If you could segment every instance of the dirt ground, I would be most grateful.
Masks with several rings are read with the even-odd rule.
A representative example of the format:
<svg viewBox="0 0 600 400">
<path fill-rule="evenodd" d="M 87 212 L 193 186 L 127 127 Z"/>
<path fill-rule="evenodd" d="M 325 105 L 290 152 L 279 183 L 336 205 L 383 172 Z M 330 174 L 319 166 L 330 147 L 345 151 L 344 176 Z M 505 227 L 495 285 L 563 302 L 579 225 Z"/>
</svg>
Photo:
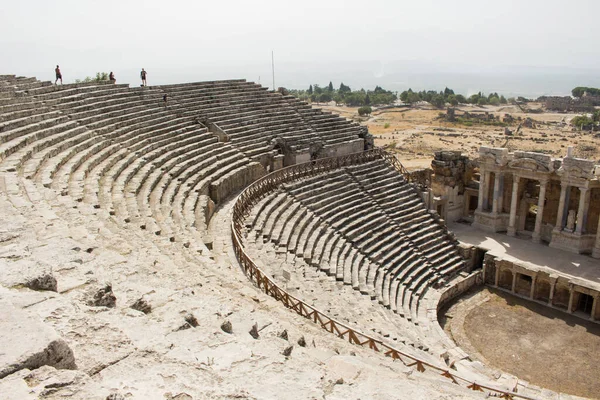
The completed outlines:
<svg viewBox="0 0 600 400">
<path fill-rule="evenodd" d="M 516 150 L 542 152 L 555 157 L 563 157 L 569 144 L 574 146 L 575 156 L 589 159 L 600 160 L 600 137 L 597 133 L 581 132 L 573 129 L 568 123 L 576 114 L 566 114 L 549 112 L 539 113 L 524 112 L 520 107 L 514 105 L 490 106 L 462 106 L 456 108 L 457 114 L 487 112 L 499 117 L 501 122 L 506 114 L 510 114 L 516 121 L 505 126 L 510 130 L 516 132 L 521 120 L 530 117 L 534 122 L 535 128 L 520 128 L 519 133 L 511 136 L 505 135 L 505 127 L 474 123 L 470 126 L 461 122 L 447 122 L 444 118 L 440 118 L 440 113 L 445 114 L 446 110 L 434 109 L 430 107 L 402 108 L 375 110 L 369 118 L 359 118 L 356 107 L 335 106 L 319 104 L 318 106 L 368 126 L 370 133 L 374 135 L 376 145 L 385 147 L 398 153 L 403 164 L 409 169 L 429 167 L 434 151 L 445 150 L 460 150 L 474 158 L 480 146 L 507 147 L 511 152 Z M 529 103 L 524 111 L 541 109 L 541 104 Z"/>
<path fill-rule="evenodd" d="M 593 398 L 600 398 L 600 371 L 597 366 L 600 349 L 600 325 L 592 323 L 551 308 L 495 290 L 484 289 L 471 295 L 467 302 L 458 302 L 445 313 L 451 317 L 460 314 L 461 306 L 466 314 L 463 320 L 464 335 L 455 335 L 456 325 L 451 328 L 454 340 L 474 358 L 481 358 L 487 364 L 514 375 L 533 384 L 553 390 L 575 395 Z M 459 323 L 462 318 L 449 318 L 451 324 Z M 472 308 L 464 310 L 469 302 Z M 448 323 L 444 327 L 448 332 Z"/>
</svg>

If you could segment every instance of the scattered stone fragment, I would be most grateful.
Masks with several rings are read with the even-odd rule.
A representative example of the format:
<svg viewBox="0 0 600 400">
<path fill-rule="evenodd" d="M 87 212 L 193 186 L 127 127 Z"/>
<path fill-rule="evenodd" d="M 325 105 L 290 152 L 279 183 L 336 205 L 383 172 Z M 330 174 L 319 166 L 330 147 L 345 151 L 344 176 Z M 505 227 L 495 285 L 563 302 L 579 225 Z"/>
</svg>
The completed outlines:
<svg viewBox="0 0 600 400">
<path fill-rule="evenodd" d="M 146 314 L 150 313 L 152 309 L 150 304 L 145 300 L 141 298 L 134 302 L 131 306 L 132 309 L 140 311 Z"/>
<path fill-rule="evenodd" d="M 231 322 L 227 320 L 228 321 L 223 322 L 221 326 L 221 329 L 225 332 L 229 334 L 232 334 L 232 326 Z"/>
<path fill-rule="evenodd" d="M 106 400 L 125 400 L 125 397 L 118 393 L 112 393 L 106 397 Z"/>
<path fill-rule="evenodd" d="M 281 338 L 285 340 L 289 340 L 288 335 L 288 334 L 287 330 L 284 329 L 278 336 Z"/>
<path fill-rule="evenodd" d="M 56 332 L 40 320 L 38 316 L 25 310 L 17 308 L 10 303 L 0 299 L 0 347 L 0 381 L 7 376 L 24 369 L 34 370 L 46 365 L 61 369 L 77 369 L 73 352 L 66 342 L 58 336 Z M 5 398 L 1 393 L 0 398 Z"/>
<path fill-rule="evenodd" d="M 304 337 L 305 336 L 303 336 L 299 338 L 298 342 L 297 342 L 299 346 L 304 347 L 306 347 L 306 341 Z"/>
<path fill-rule="evenodd" d="M 252 328 L 249 332 L 249 333 L 254 339 L 258 339 L 259 338 L 258 325 L 259 324 L 255 323 Z"/>
<path fill-rule="evenodd" d="M 199 326 L 198 320 L 196 318 L 192 313 L 187 313 L 185 317 L 185 320 L 190 326 L 195 328 L 195 327 Z"/>
<path fill-rule="evenodd" d="M 33 290 L 42 291 L 52 291 L 57 292 L 57 280 L 53 276 L 49 274 L 45 274 L 30 280 L 25 283 L 25 286 Z"/>
<path fill-rule="evenodd" d="M 116 297 L 112 291 L 112 287 L 109 283 L 106 286 L 100 289 L 94 294 L 93 299 L 87 303 L 91 306 L 102 306 L 112 308 L 116 307 Z"/>
<path fill-rule="evenodd" d="M 290 346 L 285 349 L 284 350 L 282 354 L 286 357 L 289 357 L 291 354 L 294 346 L 292 345 Z"/>
<path fill-rule="evenodd" d="M 343 378 L 339 378 L 335 383 L 335 384 L 340 385 L 344 384 L 344 382 Z"/>
</svg>

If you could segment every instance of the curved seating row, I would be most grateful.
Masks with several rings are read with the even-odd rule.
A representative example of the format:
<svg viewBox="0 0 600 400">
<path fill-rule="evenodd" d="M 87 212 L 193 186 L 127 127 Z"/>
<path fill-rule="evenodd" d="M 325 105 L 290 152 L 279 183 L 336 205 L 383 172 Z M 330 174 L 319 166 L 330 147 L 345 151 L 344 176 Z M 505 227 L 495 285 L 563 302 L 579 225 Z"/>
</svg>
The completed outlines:
<svg viewBox="0 0 600 400">
<path fill-rule="evenodd" d="M 246 222 L 247 240 L 253 243 L 260 239 L 273 244 L 304 260 L 308 264 L 368 295 L 391 310 L 417 325 L 426 322 L 427 292 L 435 290 L 461 271 L 464 265 L 450 236 L 425 207 L 417 192 L 403 177 L 382 160 L 379 160 L 306 178 L 283 185 L 260 201 L 253 209 Z"/>
<path fill-rule="evenodd" d="M 280 140 L 296 152 L 312 152 L 311 146 L 329 146 L 359 140 L 359 126 L 342 118 L 313 109 L 308 105 L 277 93 L 271 93 L 259 85 L 238 80 L 163 86 L 161 87 L 180 108 L 188 113 L 196 115 L 201 114 L 225 132 L 232 144 L 240 149 L 247 157 L 258 159 L 273 152 L 276 140 Z"/>
</svg>

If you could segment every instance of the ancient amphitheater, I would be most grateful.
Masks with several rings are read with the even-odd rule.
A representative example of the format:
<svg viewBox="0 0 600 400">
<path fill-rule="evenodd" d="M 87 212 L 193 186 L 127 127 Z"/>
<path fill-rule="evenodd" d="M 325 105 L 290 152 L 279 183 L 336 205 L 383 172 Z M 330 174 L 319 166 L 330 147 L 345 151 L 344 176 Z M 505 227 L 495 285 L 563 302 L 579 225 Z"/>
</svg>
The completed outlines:
<svg viewBox="0 0 600 400">
<path fill-rule="evenodd" d="M 438 310 L 473 286 L 487 284 L 591 320 L 600 319 L 599 288 L 592 276 L 536 268 L 502 258 L 458 239 L 447 229 L 445 221 L 468 220 L 482 228 L 549 242 L 550 246 L 600 257 L 598 165 L 571 157 L 559 161 L 542 155 L 483 148 L 477 166 L 457 153 L 436 153 L 432 174 L 407 172 L 394 156 L 374 147 L 366 128 L 241 79 L 139 88 L 99 83 L 55 86 L 37 79 L 0 75 L 0 343 L 0 399 L 62 398 L 101 399 L 294 398 L 522 398 L 565 399 L 574 397 L 542 388 L 473 360 L 448 337 L 438 322 Z"/>
</svg>

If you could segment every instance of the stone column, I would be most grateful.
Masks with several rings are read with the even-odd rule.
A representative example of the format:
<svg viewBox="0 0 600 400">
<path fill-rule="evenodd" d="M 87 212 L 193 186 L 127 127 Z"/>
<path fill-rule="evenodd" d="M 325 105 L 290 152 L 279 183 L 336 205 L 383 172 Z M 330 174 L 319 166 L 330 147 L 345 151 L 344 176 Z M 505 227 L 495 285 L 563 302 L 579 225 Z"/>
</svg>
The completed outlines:
<svg viewBox="0 0 600 400">
<path fill-rule="evenodd" d="M 549 281 L 550 283 L 550 292 L 549 296 L 548 305 L 552 307 L 553 305 L 553 298 L 555 290 L 556 282 L 557 280 L 550 277 Z"/>
<path fill-rule="evenodd" d="M 537 213 L 536 217 L 534 233 L 533 232 L 532 238 L 535 243 L 541 243 L 541 228 L 543 219 L 543 215 L 545 202 L 545 196 L 547 184 L 546 180 L 543 181 L 540 181 L 540 189 L 539 193 Z"/>
<path fill-rule="evenodd" d="M 573 312 L 572 307 L 573 307 L 574 293 L 574 289 L 572 288 L 570 288 L 570 294 L 567 311 L 568 313 L 572 313 Z"/>
<path fill-rule="evenodd" d="M 595 316 L 596 312 L 598 306 L 599 296 L 600 295 L 596 294 L 593 299 L 593 301 L 590 318 L 593 322 L 594 321 L 596 320 Z"/>
<path fill-rule="evenodd" d="M 482 211 L 484 211 L 489 208 L 489 190 L 491 178 L 491 172 L 485 171 L 484 189 L 483 206 Z"/>
<path fill-rule="evenodd" d="M 495 268 L 495 287 L 498 287 L 499 283 L 499 279 L 500 269 L 498 265 L 496 265 Z"/>
<path fill-rule="evenodd" d="M 499 210 L 499 205 L 500 189 L 501 183 L 500 181 L 501 177 L 500 173 L 496 172 L 495 175 L 494 183 L 494 187 L 492 204 L 492 212 L 493 214 L 497 214 Z"/>
<path fill-rule="evenodd" d="M 590 192 L 588 188 L 579 187 L 580 193 L 579 206 L 578 210 L 576 227 L 575 232 L 578 234 L 582 234 L 585 228 L 586 223 L 587 219 L 587 215 L 589 208 Z"/>
<path fill-rule="evenodd" d="M 600 216 L 599 218 L 596 237 L 594 248 L 592 253 L 592 257 L 596 258 L 600 258 Z"/>
<path fill-rule="evenodd" d="M 504 202 L 505 181 L 505 175 L 504 173 L 500 175 L 499 195 L 498 200 L 498 212 L 501 213 L 503 212 Z"/>
<path fill-rule="evenodd" d="M 520 177 L 515 175 L 513 178 L 513 182 L 511 204 L 509 221 L 509 225 L 506 233 L 510 236 L 516 236 L 516 228 L 515 226 L 516 222 L 516 218 L 518 198 L 519 183 Z"/>
<path fill-rule="evenodd" d="M 483 265 L 482 272 L 482 277 L 483 285 L 485 285 L 487 272 L 487 264 L 484 263 Z"/>
<path fill-rule="evenodd" d="M 556 225 L 554 229 L 556 231 L 562 231 L 562 230 L 564 226 L 565 206 L 565 201 L 568 187 L 570 186 L 563 184 L 561 184 L 561 190 L 559 204 L 557 212 L 557 216 Z"/>
<path fill-rule="evenodd" d="M 483 211 L 484 194 L 485 186 L 485 173 L 482 171 L 480 174 L 479 191 L 478 204 L 477 211 L 480 211 L 479 212 Z"/>
<path fill-rule="evenodd" d="M 512 283 L 512 287 L 511 289 L 512 293 L 515 293 L 517 278 L 517 273 L 514 271 L 512 271 L 513 275 Z"/>
<path fill-rule="evenodd" d="M 537 278 L 537 275 L 534 275 L 532 278 L 531 286 L 530 291 L 530 296 L 529 294 L 530 299 L 534 299 L 535 290 L 535 286 Z"/>
</svg>

